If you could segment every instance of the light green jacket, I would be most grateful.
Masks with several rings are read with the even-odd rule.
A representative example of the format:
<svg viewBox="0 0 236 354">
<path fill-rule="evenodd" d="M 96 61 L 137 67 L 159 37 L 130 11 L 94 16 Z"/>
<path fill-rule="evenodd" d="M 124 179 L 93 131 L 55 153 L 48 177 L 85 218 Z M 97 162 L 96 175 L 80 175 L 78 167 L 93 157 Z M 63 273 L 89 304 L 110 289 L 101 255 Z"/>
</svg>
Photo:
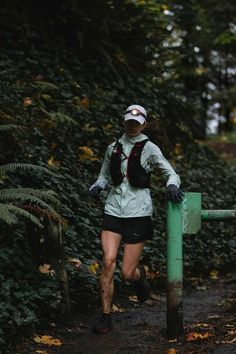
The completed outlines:
<svg viewBox="0 0 236 354">
<path fill-rule="evenodd" d="M 124 177 L 123 181 L 119 186 L 115 187 L 113 186 L 106 200 L 104 212 L 114 216 L 127 218 L 130 217 L 136 217 L 151 216 L 153 211 L 152 202 L 149 188 L 137 188 L 130 185 L 126 177 Z M 149 141 L 144 146 L 141 157 L 141 164 L 146 171 L 151 171 L 153 166 L 158 165 L 168 179 L 167 180 L 167 186 L 170 184 L 175 184 L 178 188 L 180 184 L 180 179 L 178 174 L 174 170 L 168 161 L 166 160 L 158 146 Z M 90 188 L 98 185 L 103 188 L 110 182 L 110 174 L 109 169 L 111 156 L 115 143 L 115 142 L 108 146 L 105 156 L 98 179 Z M 125 133 L 119 140 L 123 147 L 123 151 L 126 156 L 129 156 L 132 149 L 135 143 L 148 138 L 146 135 L 142 134 L 136 137 L 128 137 Z M 125 159 L 121 165 L 121 171 L 126 176 L 128 159 Z"/>
</svg>

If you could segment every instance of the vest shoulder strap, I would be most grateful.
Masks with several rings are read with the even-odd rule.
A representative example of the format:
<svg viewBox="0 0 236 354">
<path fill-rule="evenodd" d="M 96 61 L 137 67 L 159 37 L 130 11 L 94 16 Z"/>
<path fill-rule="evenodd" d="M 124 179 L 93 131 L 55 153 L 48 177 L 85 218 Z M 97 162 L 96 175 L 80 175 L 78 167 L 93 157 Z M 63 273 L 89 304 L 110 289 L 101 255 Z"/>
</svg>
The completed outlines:
<svg viewBox="0 0 236 354">
<path fill-rule="evenodd" d="M 139 148 L 143 147 L 144 147 L 144 146 L 149 140 L 150 139 L 145 139 L 143 140 L 135 143 L 136 148 L 137 147 L 141 147 Z"/>
</svg>

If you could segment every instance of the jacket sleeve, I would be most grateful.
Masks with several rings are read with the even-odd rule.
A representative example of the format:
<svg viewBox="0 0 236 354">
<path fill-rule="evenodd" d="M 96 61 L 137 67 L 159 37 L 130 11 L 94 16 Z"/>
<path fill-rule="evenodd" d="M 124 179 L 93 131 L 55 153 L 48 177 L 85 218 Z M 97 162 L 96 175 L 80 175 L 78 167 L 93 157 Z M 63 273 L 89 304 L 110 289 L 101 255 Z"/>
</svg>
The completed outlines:
<svg viewBox="0 0 236 354">
<path fill-rule="evenodd" d="M 175 171 L 171 165 L 163 155 L 160 149 L 157 145 L 156 145 L 152 143 L 149 146 L 150 151 L 149 152 L 149 157 L 148 159 L 151 166 L 153 166 L 157 165 L 162 171 L 167 178 L 167 182 L 166 184 L 167 186 L 171 184 L 173 184 L 179 187 L 181 182 L 179 176 Z"/>
<path fill-rule="evenodd" d="M 102 166 L 97 180 L 90 188 L 89 190 L 90 190 L 95 186 L 100 186 L 103 190 L 109 182 L 110 178 L 110 161 L 111 157 L 112 147 L 113 146 L 109 145 L 106 151 Z"/>
</svg>

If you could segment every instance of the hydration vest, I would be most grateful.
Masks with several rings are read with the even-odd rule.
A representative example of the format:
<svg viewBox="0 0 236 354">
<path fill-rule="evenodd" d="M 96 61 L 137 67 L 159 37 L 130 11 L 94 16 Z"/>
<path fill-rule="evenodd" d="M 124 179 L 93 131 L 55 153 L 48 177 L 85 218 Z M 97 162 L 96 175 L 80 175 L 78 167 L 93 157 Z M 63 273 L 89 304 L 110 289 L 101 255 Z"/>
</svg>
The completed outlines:
<svg viewBox="0 0 236 354">
<path fill-rule="evenodd" d="M 130 184 L 135 187 L 140 188 L 150 188 L 150 172 L 146 172 L 146 171 L 142 166 L 140 160 L 142 151 L 146 143 L 149 139 L 144 140 L 136 143 L 132 149 L 128 158 L 123 152 L 123 148 L 122 144 L 118 141 L 116 142 L 111 155 L 110 168 L 110 173 L 112 181 L 114 186 L 118 186 L 122 183 L 124 176 L 121 171 L 121 164 L 123 160 L 128 159 L 127 172 L 127 177 Z"/>
</svg>

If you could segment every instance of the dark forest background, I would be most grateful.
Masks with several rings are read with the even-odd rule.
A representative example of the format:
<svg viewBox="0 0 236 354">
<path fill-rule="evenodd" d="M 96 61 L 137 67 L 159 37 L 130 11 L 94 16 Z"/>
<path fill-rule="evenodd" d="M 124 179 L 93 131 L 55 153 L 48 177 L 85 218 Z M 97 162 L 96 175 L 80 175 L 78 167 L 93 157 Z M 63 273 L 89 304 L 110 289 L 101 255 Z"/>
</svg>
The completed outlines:
<svg viewBox="0 0 236 354">
<path fill-rule="evenodd" d="M 205 1 L 103 0 L 31 0 L 2 0 L 0 10 L 0 228 L 0 281 L 0 346 L 5 350 L 27 330 L 32 328 L 43 320 L 54 320 L 72 309 L 76 311 L 90 311 L 98 300 L 98 278 L 101 262 L 99 239 L 102 211 L 106 192 L 99 203 L 89 199 L 88 188 L 96 179 L 107 145 L 116 139 L 122 131 L 122 114 L 128 105 L 135 103 L 145 106 L 148 112 L 150 137 L 160 148 L 181 176 L 183 190 L 203 193 L 203 208 L 214 209 L 235 209 L 236 183 L 235 161 L 225 160 L 207 146 L 212 133 L 235 142 L 236 108 L 235 46 L 236 42 L 235 1 L 209 0 Z M 185 274 L 207 274 L 214 269 L 225 273 L 234 266 L 236 250 L 235 222 L 206 224 L 198 235 L 184 239 Z M 166 245 L 165 216 L 166 208 L 165 181 L 157 169 L 152 178 L 152 192 L 154 203 L 155 238 L 147 246 L 142 260 L 153 276 L 153 285 L 158 285 L 159 277 L 165 277 L 166 265 L 165 249 Z M 117 270 L 116 277 L 117 288 L 123 287 Z"/>
</svg>

